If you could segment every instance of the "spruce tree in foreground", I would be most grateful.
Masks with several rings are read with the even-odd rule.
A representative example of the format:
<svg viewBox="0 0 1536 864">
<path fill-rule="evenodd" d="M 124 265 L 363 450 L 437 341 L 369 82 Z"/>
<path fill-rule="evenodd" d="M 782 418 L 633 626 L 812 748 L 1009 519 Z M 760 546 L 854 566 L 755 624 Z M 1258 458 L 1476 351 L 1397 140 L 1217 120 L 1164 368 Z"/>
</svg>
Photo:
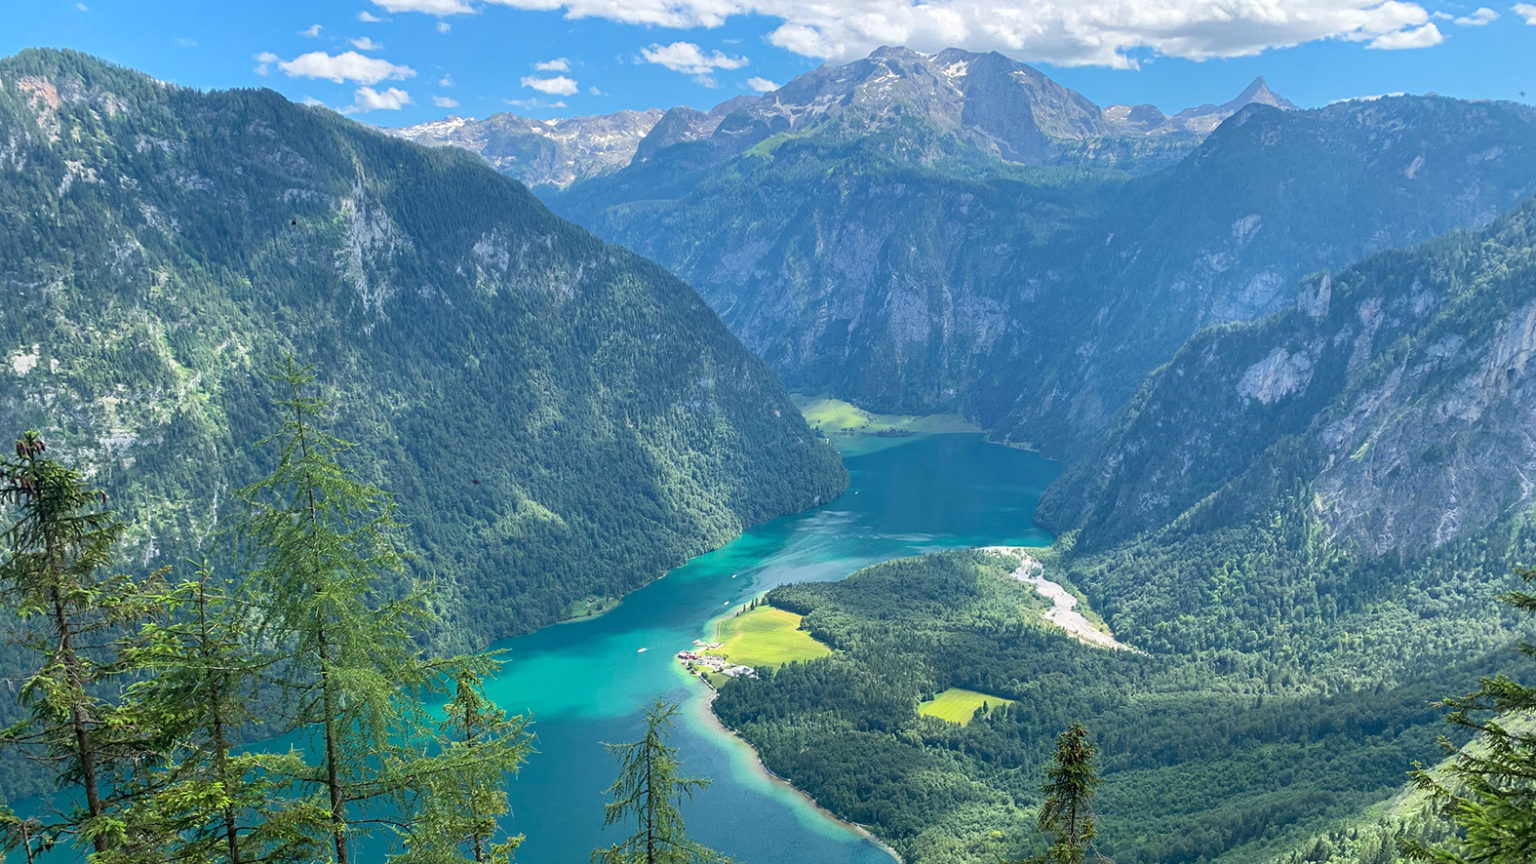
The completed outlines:
<svg viewBox="0 0 1536 864">
<path fill-rule="evenodd" d="M 518 736 L 487 738 L 468 748 L 445 746 L 425 705 L 442 694 L 445 683 L 480 677 L 496 667 L 489 657 L 434 658 L 418 647 L 434 620 L 425 591 L 406 584 L 392 499 L 342 466 L 341 457 L 352 447 L 323 429 L 330 405 L 314 394 L 311 371 L 289 360 L 274 377 L 289 393 L 278 405 L 287 417 L 282 429 L 267 441 L 278 448 L 278 464 L 270 476 L 240 492 L 249 509 L 242 536 L 254 566 L 251 575 L 257 609 L 265 624 L 262 636 L 285 652 L 284 686 L 291 695 L 292 728 L 313 738 L 319 764 L 294 772 L 285 780 L 308 792 L 322 818 L 306 827 L 329 844 L 337 864 L 349 864 L 353 837 L 383 830 L 407 840 L 405 860 L 446 860 L 422 838 L 440 830 L 445 789 L 480 784 L 515 768 L 527 752 Z"/>
<path fill-rule="evenodd" d="M 1468 695 L 1445 700 L 1442 704 L 1452 710 L 1447 721 L 1478 734 L 1468 746 L 1458 749 L 1445 738 L 1441 743 L 1451 756 L 1446 779 L 1420 767 L 1412 774 L 1413 783 L 1428 793 L 1459 828 L 1461 837 L 1442 848 L 1429 848 L 1415 841 L 1404 842 L 1404 850 L 1411 859 L 1446 864 L 1528 864 L 1536 859 L 1536 723 L 1531 712 L 1536 711 L 1536 688 L 1523 685 L 1502 674 L 1482 679 L 1480 689 Z M 1536 611 L 1536 594 L 1514 590 L 1500 599 L 1526 613 Z M 1536 569 L 1518 572 L 1527 583 L 1536 582 Z M 1536 645 L 1522 643 L 1520 650 L 1527 656 L 1536 657 Z"/>
<path fill-rule="evenodd" d="M 284 778 L 304 770 L 296 755 L 237 750 L 236 743 L 244 737 L 275 734 L 251 709 L 260 697 L 257 685 L 279 659 L 257 648 L 249 600 L 235 585 L 216 579 L 206 562 L 192 579 L 170 587 L 158 601 L 163 610 L 159 620 L 143 627 L 126 652 L 146 677 L 133 685 L 128 694 L 141 718 L 169 740 L 164 759 L 146 767 L 137 781 L 144 790 L 124 812 L 125 840 L 92 864 L 152 864 L 168 861 L 243 863 L 312 862 L 323 847 L 302 829 L 321 816 L 310 803 L 292 797 Z"/>
<path fill-rule="evenodd" d="M 680 777 L 676 748 L 667 745 L 666 740 L 678 707 L 658 699 L 654 706 L 645 709 L 646 732 L 640 740 L 629 744 L 606 745 L 621 761 L 620 775 L 608 791 L 616 799 L 605 806 L 605 826 L 620 823 L 634 823 L 636 830 L 627 840 L 593 852 L 593 864 L 727 864 L 731 859 L 688 838 L 678 806 L 698 790 L 709 786 L 709 779 Z"/>
<path fill-rule="evenodd" d="M 1095 750 L 1085 727 L 1078 723 L 1074 723 L 1058 736 L 1054 763 L 1047 771 L 1047 782 L 1040 788 L 1045 797 L 1038 818 L 1038 830 L 1052 835 L 1053 840 L 1046 853 L 1027 860 L 1026 864 L 1082 864 L 1093 845 L 1097 830 L 1091 807 L 1091 798 L 1100 782 L 1093 764 Z"/>
<path fill-rule="evenodd" d="M 134 671 L 119 656 L 120 636 L 150 613 L 153 591 L 125 576 L 104 574 L 124 526 L 104 508 L 106 495 L 89 487 L 81 473 L 46 456 L 46 445 L 37 433 L 29 431 L 16 443 L 15 455 L 0 462 L 0 502 L 15 518 L 0 538 L 6 556 L 0 563 L 0 595 L 24 622 L 36 623 L 23 642 L 41 661 L 17 691 L 28 718 L 0 733 L 0 743 L 24 746 L 30 757 L 53 764 L 61 785 L 84 806 L 45 824 L 7 819 L 8 841 L 24 845 L 30 858 L 34 845 L 48 846 L 67 836 L 102 853 L 122 842 L 123 828 L 119 811 L 133 785 L 126 779 L 139 760 L 154 755 L 154 730 L 146 729 L 127 704 L 107 698 L 108 686 Z"/>
<path fill-rule="evenodd" d="M 410 844 L 410 864 L 454 864 L 468 860 L 482 864 L 509 864 L 523 836 L 505 836 L 498 821 L 510 811 L 505 776 L 516 771 L 532 752 L 532 738 L 525 717 L 508 715 L 486 696 L 479 676 L 466 672 L 459 675 L 453 699 L 444 706 L 438 736 L 446 759 L 459 765 L 458 770 L 436 774 L 428 778 L 430 791 Z"/>
</svg>

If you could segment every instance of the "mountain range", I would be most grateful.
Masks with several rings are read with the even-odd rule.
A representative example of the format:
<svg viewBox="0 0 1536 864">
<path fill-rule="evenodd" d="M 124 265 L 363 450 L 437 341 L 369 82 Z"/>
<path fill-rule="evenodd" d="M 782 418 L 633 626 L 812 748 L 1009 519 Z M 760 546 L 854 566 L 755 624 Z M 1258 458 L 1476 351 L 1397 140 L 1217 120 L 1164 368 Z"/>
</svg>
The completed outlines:
<svg viewBox="0 0 1536 864">
<path fill-rule="evenodd" d="M 1136 152 L 1136 139 L 1147 139 L 1139 146 L 1167 156 L 1189 147 L 1231 114 L 1252 103 L 1293 110 L 1295 106 L 1272 92 L 1261 77 L 1230 102 L 1186 109 L 1169 117 L 1152 105 L 1117 105 L 1102 109 L 1033 68 L 995 53 L 978 54 L 954 48 L 930 55 L 901 48 L 881 48 L 864 61 L 838 66 L 823 66 L 761 96 L 737 96 L 706 112 L 685 106 L 543 121 L 501 112 L 480 120 L 458 116 L 386 131 L 422 144 L 456 146 L 475 152 L 499 170 L 532 186 L 565 187 L 655 159 L 674 145 L 705 142 L 686 153 L 693 165 L 704 152 L 710 161 L 737 155 L 770 136 L 836 122 L 850 135 L 873 134 L 905 114 L 921 116 L 995 158 L 1021 164 L 1041 164 L 1085 151 Z"/>
<path fill-rule="evenodd" d="M 1353 101 L 1307 111 L 1280 109 L 1262 84 L 1246 95 L 1254 99 L 1210 133 L 1095 137 L 1109 126 L 1089 103 L 991 54 L 968 62 L 969 93 L 986 93 L 983 81 L 1021 82 L 1010 97 L 1024 103 L 1041 95 L 1031 133 L 1001 129 L 994 118 L 1022 115 L 1019 105 L 990 112 L 980 94 L 963 103 L 936 59 L 893 50 L 838 70 L 817 70 L 757 102 L 728 114 L 707 138 L 677 141 L 612 174 L 544 195 L 555 211 L 662 263 L 689 281 L 739 337 L 798 391 L 833 395 L 879 412 L 961 412 L 1001 438 L 1069 459 L 1109 423 L 1140 380 L 1203 326 L 1258 317 L 1290 304 L 1295 279 L 1317 268 L 1345 266 L 1375 251 L 1487 223 L 1536 188 L 1536 113 L 1525 105 L 1419 97 Z M 1026 165 L 998 157 L 1005 145 L 1013 156 L 1053 163 Z M 980 72 L 1005 63 L 1014 68 L 1006 75 Z"/>
</svg>

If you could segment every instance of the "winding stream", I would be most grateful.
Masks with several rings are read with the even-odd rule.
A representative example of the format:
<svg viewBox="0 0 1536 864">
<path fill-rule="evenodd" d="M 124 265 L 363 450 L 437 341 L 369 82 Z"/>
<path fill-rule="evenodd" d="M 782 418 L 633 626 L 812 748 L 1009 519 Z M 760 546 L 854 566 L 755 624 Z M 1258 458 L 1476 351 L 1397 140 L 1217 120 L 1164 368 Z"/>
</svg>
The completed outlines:
<svg viewBox="0 0 1536 864">
<path fill-rule="evenodd" d="M 712 721 L 704 688 L 689 680 L 671 656 L 705 634 L 711 619 L 774 586 L 791 582 L 836 579 L 877 561 L 948 548 L 993 545 L 1044 545 L 1051 539 L 1032 525 L 1031 515 L 1039 496 L 1059 468 L 1035 454 L 986 444 L 979 435 L 937 435 L 910 439 L 853 439 L 841 445 L 852 479 L 849 491 L 826 506 L 758 526 L 722 549 L 698 557 L 630 596 L 617 608 L 597 618 L 552 627 L 498 644 L 509 660 L 490 692 L 509 711 L 532 711 L 539 752 L 511 785 L 513 831 L 528 835 L 516 856 L 521 864 L 583 864 L 600 838 L 610 843 L 620 832 L 602 833 L 603 792 L 616 775 L 616 764 L 599 742 L 625 742 L 637 736 L 640 705 L 660 696 L 685 703 L 683 719 L 674 735 L 686 773 L 715 781 L 684 809 L 692 836 L 746 864 L 890 864 L 890 854 L 866 837 L 817 809 L 809 800 L 763 772 L 751 750 Z"/>
</svg>

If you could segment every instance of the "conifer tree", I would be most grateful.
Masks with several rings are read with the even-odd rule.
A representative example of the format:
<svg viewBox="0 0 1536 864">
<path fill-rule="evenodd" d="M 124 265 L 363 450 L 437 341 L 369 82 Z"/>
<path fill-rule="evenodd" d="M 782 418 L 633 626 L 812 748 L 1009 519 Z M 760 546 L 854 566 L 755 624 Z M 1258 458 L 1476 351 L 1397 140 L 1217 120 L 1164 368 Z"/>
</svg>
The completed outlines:
<svg viewBox="0 0 1536 864">
<path fill-rule="evenodd" d="M 516 771 L 532 752 L 532 739 L 525 717 L 508 715 L 486 696 L 480 674 L 464 669 L 457 679 L 454 698 L 445 705 L 439 731 L 443 760 L 454 769 L 433 771 L 425 779 L 430 788 L 405 860 L 413 864 L 509 864 L 523 836 L 504 836 L 498 821 L 510 811 L 505 778 Z"/>
<path fill-rule="evenodd" d="M 313 792 L 324 818 L 307 827 L 325 836 L 337 864 L 351 861 L 350 838 L 383 828 L 405 837 L 420 836 L 419 818 L 444 812 L 431 798 L 453 784 L 453 778 L 492 765 L 511 765 L 508 739 L 467 752 L 445 752 L 425 706 L 464 671 L 482 675 L 492 664 L 485 658 L 433 658 L 419 647 L 432 622 L 427 593 L 406 583 L 392 498 L 342 466 L 341 458 L 352 446 L 322 428 L 330 406 L 313 392 L 311 371 L 288 359 L 274 377 L 289 393 L 279 404 L 287 418 L 281 430 L 266 441 L 278 449 L 277 465 L 270 476 L 240 492 L 249 509 L 242 534 L 253 565 L 254 604 L 264 621 L 264 635 L 287 654 L 283 676 L 295 730 L 313 735 L 319 751 L 315 770 L 297 770 L 287 779 Z"/>
<path fill-rule="evenodd" d="M 1045 797 L 1039 813 L 1037 825 L 1038 830 L 1052 835 L 1052 842 L 1046 853 L 1028 860 L 1026 864 L 1082 864 L 1098 832 L 1090 805 L 1092 796 L 1100 781 L 1093 765 L 1094 749 L 1085 727 L 1078 723 L 1074 723 L 1058 736 L 1054 764 L 1047 769 L 1047 782 L 1040 788 Z"/>
<path fill-rule="evenodd" d="M 15 517 L 0 539 L 6 554 L 0 565 L 0 590 L 21 619 L 41 623 L 24 641 L 42 663 L 25 678 L 18 695 L 29 716 L 0 735 L 0 742 L 27 746 L 34 756 L 56 764 L 61 784 L 77 793 L 84 808 L 40 828 L 25 841 L 30 856 L 33 836 L 44 846 L 66 835 L 102 854 L 123 839 L 118 811 L 127 796 L 126 774 L 138 760 L 152 753 L 151 735 L 140 727 L 126 707 L 103 697 L 105 686 L 132 671 L 117 653 L 120 634 L 149 613 L 154 592 L 127 576 L 104 574 L 124 526 L 105 508 L 106 495 L 87 486 L 81 473 L 46 456 L 46 444 L 36 432 L 29 431 L 16 443 L 15 455 L 0 462 L 0 501 Z"/>
<path fill-rule="evenodd" d="M 659 699 L 652 707 L 645 709 L 646 734 L 637 742 L 605 745 L 620 758 L 620 775 L 608 791 L 616 800 L 605 806 L 605 826 L 633 820 L 636 832 L 622 842 L 595 850 L 592 855 L 593 864 L 724 864 L 731 859 L 688 838 L 679 808 L 681 802 L 709 784 L 707 779 L 681 777 L 677 749 L 665 743 L 678 707 Z"/>
<path fill-rule="evenodd" d="M 136 780 L 144 791 L 125 812 L 125 841 L 95 864 L 144 864 L 174 860 L 243 864 L 314 860 L 318 845 L 300 827 L 320 816 L 306 802 L 289 797 L 280 778 L 302 770 L 294 755 L 236 751 L 236 738 L 244 727 L 271 735 L 250 708 L 259 697 L 257 684 L 278 658 L 255 649 L 248 603 L 230 584 L 216 580 L 206 562 L 193 579 L 174 585 L 160 599 L 161 619 L 144 627 L 126 652 L 147 676 L 129 689 L 129 698 L 145 725 L 166 739 L 164 760 L 149 766 Z"/>
<path fill-rule="evenodd" d="M 1536 731 L 1530 720 L 1536 708 L 1536 687 L 1524 686 L 1502 673 L 1481 679 L 1480 689 L 1466 696 L 1446 699 L 1442 705 L 1451 709 L 1448 721 L 1478 735 L 1468 746 L 1460 748 L 1442 737 L 1441 744 L 1451 757 L 1446 779 L 1417 766 L 1411 778 L 1420 789 L 1426 790 L 1460 830 L 1457 840 L 1434 849 L 1416 841 L 1404 841 L 1403 849 L 1410 859 L 1445 864 L 1526 864 L 1536 859 Z M 1536 594 L 1513 590 L 1500 599 L 1525 613 L 1536 611 Z M 1519 650 L 1528 657 L 1536 657 L 1536 645 L 1522 643 Z M 1536 569 L 1517 573 L 1527 583 L 1536 582 Z"/>
</svg>

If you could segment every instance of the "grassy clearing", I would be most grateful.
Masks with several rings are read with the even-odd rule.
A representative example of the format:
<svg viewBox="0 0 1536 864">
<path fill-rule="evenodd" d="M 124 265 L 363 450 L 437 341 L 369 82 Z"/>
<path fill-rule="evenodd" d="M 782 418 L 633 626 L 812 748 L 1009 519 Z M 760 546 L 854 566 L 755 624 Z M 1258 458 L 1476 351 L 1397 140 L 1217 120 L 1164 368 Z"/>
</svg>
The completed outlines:
<svg viewBox="0 0 1536 864">
<path fill-rule="evenodd" d="M 966 726 L 974 718 L 975 712 L 985 704 L 988 708 L 988 713 L 1003 704 L 1013 704 L 1011 700 L 975 691 L 952 687 L 938 694 L 934 699 L 921 703 L 918 707 L 919 713 Z"/>
<path fill-rule="evenodd" d="M 576 600 L 567 606 L 565 614 L 560 623 L 566 623 L 593 618 L 612 610 L 620 605 L 621 599 L 606 596 L 598 597 L 594 596 Z"/>
<path fill-rule="evenodd" d="M 980 431 L 979 427 L 955 415 L 889 415 L 870 412 L 838 399 L 795 395 L 793 400 L 811 427 L 828 435 L 909 435 Z"/>
<path fill-rule="evenodd" d="M 809 660 L 829 654 L 831 649 L 799 628 L 803 616 L 768 606 L 762 606 L 721 623 L 719 640 L 724 644 L 722 648 L 709 652 L 726 657 L 733 663 L 752 667 L 781 665 L 789 662 Z"/>
</svg>

